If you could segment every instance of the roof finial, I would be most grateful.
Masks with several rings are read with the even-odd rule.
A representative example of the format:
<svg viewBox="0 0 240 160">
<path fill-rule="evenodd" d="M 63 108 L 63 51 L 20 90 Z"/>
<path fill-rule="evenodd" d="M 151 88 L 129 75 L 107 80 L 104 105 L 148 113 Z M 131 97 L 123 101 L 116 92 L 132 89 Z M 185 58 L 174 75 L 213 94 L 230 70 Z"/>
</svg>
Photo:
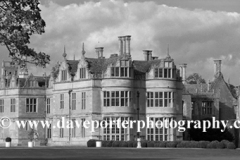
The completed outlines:
<svg viewBox="0 0 240 160">
<path fill-rule="evenodd" d="M 73 59 L 74 61 L 75 59 L 75 53 Z"/>
<path fill-rule="evenodd" d="M 84 42 L 82 45 L 82 55 L 84 56 L 86 52 L 85 53 L 84 46 Z"/>
<path fill-rule="evenodd" d="M 67 55 L 66 53 L 65 44 L 64 46 L 64 51 L 63 56 L 65 60 Z"/>
</svg>

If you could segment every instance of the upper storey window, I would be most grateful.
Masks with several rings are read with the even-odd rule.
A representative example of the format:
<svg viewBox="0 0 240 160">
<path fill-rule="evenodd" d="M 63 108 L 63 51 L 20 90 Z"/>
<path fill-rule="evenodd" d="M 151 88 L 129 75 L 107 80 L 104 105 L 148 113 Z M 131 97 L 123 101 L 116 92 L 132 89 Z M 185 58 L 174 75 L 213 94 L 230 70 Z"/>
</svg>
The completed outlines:
<svg viewBox="0 0 240 160">
<path fill-rule="evenodd" d="M 175 76 L 176 74 L 176 72 L 175 74 L 176 70 L 177 69 L 173 68 L 173 63 L 171 62 L 164 62 L 164 67 L 162 68 L 155 68 L 154 70 L 154 74 L 155 78 L 173 78 L 177 77 Z"/>
<path fill-rule="evenodd" d="M 80 77 L 79 75 L 80 79 L 85 79 L 86 77 L 86 68 L 81 68 L 79 69 L 79 73 Z"/>
<path fill-rule="evenodd" d="M 112 67 L 111 70 L 111 76 L 114 77 L 131 77 L 131 71 L 130 62 L 128 61 L 120 61 L 120 66 L 118 67 Z"/>
<path fill-rule="evenodd" d="M 62 81 L 66 81 L 67 79 L 67 70 L 62 70 L 61 73 L 61 79 Z"/>
</svg>

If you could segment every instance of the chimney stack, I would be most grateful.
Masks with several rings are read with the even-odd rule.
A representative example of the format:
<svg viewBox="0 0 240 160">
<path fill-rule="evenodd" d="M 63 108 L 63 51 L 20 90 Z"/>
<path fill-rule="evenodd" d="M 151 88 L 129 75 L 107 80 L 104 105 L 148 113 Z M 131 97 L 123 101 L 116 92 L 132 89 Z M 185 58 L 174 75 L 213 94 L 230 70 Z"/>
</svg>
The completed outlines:
<svg viewBox="0 0 240 160">
<path fill-rule="evenodd" d="M 221 61 L 223 60 L 214 60 L 214 75 L 221 73 Z"/>
<path fill-rule="evenodd" d="M 103 51 L 104 47 L 96 47 L 95 49 L 97 54 L 97 58 L 103 58 Z"/>
<path fill-rule="evenodd" d="M 123 53 L 123 37 L 121 36 L 117 37 L 119 38 L 119 55 L 122 55 Z"/>
<path fill-rule="evenodd" d="M 182 77 L 182 81 L 184 85 L 186 82 L 186 70 L 187 64 L 181 64 L 180 67 L 180 76 Z"/>
<path fill-rule="evenodd" d="M 143 50 L 144 58 L 145 61 L 149 61 L 152 60 L 152 50 Z"/>
<path fill-rule="evenodd" d="M 131 50 L 130 47 L 130 43 L 131 37 L 132 36 L 128 35 L 124 38 L 126 38 L 126 47 L 127 47 L 126 51 L 126 55 L 130 55 Z"/>
<path fill-rule="evenodd" d="M 119 38 L 119 53 L 120 55 L 125 54 L 126 55 L 130 55 L 130 51 L 131 53 L 130 48 L 130 44 L 131 36 L 129 35 L 125 36 L 121 36 L 117 37 Z"/>
</svg>

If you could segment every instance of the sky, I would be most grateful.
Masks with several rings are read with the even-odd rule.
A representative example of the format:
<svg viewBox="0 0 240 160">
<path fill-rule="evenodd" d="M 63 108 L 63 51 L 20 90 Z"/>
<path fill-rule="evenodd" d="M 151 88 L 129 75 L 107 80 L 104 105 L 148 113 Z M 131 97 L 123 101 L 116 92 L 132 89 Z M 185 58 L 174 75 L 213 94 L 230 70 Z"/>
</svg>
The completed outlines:
<svg viewBox="0 0 240 160">
<path fill-rule="evenodd" d="M 79 1 L 75 0 L 40 0 L 41 15 L 46 23 L 45 33 L 41 35 L 35 35 L 31 37 L 31 42 L 30 46 L 34 47 L 36 51 L 43 51 L 51 56 L 51 63 L 45 69 L 33 66 L 29 66 L 29 71 L 35 75 L 40 75 L 46 72 L 50 74 L 52 66 L 59 62 L 63 61 L 62 54 L 65 46 L 68 59 L 79 59 L 81 54 L 82 46 L 83 42 L 85 45 L 86 57 L 96 57 L 95 47 L 104 47 L 104 56 L 109 58 L 110 54 L 118 53 L 118 36 L 131 35 L 131 54 L 133 60 L 143 60 L 143 54 L 142 50 L 148 49 L 153 50 L 153 56 L 157 56 L 160 58 L 166 58 L 168 47 L 169 44 L 169 52 L 174 61 L 177 66 L 184 63 L 187 63 L 187 75 L 194 73 L 198 73 L 207 81 L 213 79 L 214 67 L 213 59 L 222 59 L 222 72 L 226 81 L 236 85 L 240 85 L 240 5 L 240 0 L 158 0 L 154 1 L 148 0 L 144 1 L 130 0 L 108 0 Z M 9 59 L 7 50 L 4 46 L 0 46 L 0 59 L 5 60 Z"/>
</svg>

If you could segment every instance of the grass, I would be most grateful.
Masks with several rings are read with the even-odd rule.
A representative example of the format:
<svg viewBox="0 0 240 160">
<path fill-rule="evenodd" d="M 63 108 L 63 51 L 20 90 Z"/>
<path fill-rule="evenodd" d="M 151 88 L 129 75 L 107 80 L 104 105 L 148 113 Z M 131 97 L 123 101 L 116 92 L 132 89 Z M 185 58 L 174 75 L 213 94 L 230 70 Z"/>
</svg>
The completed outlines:
<svg viewBox="0 0 240 160">
<path fill-rule="evenodd" d="M 120 159 L 124 160 L 128 159 L 143 160 L 147 159 L 150 160 L 186 160 L 184 159 L 199 160 L 201 159 L 206 160 L 239 160 L 240 154 L 240 150 L 216 149 L 166 149 L 146 148 L 142 149 L 128 148 L 95 148 L 61 147 L 48 147 L 44 148 L 31 148 L 33 149 L 25 148 L 0 148 L 0 159 L 25 159 L 23 160 L 30 159 L 59 159 L 57 160 L 64 159 L 73 159 L 96 160 L 101 159 L 105 160 L 110 159 Z"/>
</svg>

